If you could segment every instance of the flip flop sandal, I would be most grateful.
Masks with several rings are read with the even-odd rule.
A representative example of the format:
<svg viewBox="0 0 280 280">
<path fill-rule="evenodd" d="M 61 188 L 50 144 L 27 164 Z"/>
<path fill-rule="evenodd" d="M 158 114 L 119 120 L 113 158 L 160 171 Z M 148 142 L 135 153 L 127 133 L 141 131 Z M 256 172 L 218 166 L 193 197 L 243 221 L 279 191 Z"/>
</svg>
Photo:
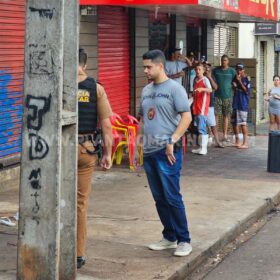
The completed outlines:
<svg viewBox="0 0 280 280">
<path fill-rule="evenodd" d="M 233 147 L 238 148 L 240 145 L 233 143 L 232 142 L 231 147 Z"/>
<path fill-rule="evenodd" d="M 12 227 L 16 226 L 16 224 L 12 222 L 9 218 L 5 217 L 1 217 L 0 220 L 0 224 Z"/>
<path fill-rule="evenodd" d="M 224 148 L 226 147 L 222 144 L 219 145 L 218 143 L 215 147 L 218 148 Z"/>
<path fill-rule="evenodd" d="M 248 149 L 250 147 L 248 146 L 239 146 L 236 148 L 241 149 Z"/>
</svg>

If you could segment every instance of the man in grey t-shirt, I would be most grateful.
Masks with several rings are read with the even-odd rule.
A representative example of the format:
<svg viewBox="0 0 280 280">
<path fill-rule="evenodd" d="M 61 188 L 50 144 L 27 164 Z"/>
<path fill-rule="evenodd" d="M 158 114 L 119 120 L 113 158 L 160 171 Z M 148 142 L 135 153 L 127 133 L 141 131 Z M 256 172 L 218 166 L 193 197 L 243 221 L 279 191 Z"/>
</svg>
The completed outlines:
<svg viewBox="0 0 280 280">
<path fill-rule="evenodd" d="M 180 174 L 182 167 L 182 150 L 177 143 L 186 131 L 191 121 L 191 114 L 186 91 L 180 84 L 168 78 L 165 72 L 165 57 L 161 50 L 153 50 L 143 54 L 143 60 L 146 77 L 152 82 L 143 89 L 141 100 L 140 114 L 144 123 L 144 167 L 154 200 L 155 200 L 158 213 L 163 226 L 163 239 L 159 242 L 148 246 L 152 250 L 161 250 L 175 248 L 174 256 L 186 256 L 190 254 L 192 250 L 185 209 L 180 190 Z"/>
<path fill-rule="evenodd" d="M 144 142 L 144 154 L 146 155 L 164 149 L 170 138 L 177 127 L 181 119 L 180 113 L 185 112 L 190 112 L 190 108 L 187 95 L 185 89 L 176 82 L 170 79 L 158 84 L 151 83 L 144 88 L 142 92 L 141 103 L 141 114 L 143 117 L 145 135 Z"/>
<path fill-rule="evenodd" d="M 179 48 L 171 48 L 169 51 L 169 60 L 166 61 L 165 68 L 167 76 L 177 82 L 181 85 L 182 85 L 182 80 L 185 75 L 184 69 L 188 67 L 192 67 L 192 63 L 190 59 L 188 57 L 184 56 L 180 53 L 181 49 Z"/>
</svg>

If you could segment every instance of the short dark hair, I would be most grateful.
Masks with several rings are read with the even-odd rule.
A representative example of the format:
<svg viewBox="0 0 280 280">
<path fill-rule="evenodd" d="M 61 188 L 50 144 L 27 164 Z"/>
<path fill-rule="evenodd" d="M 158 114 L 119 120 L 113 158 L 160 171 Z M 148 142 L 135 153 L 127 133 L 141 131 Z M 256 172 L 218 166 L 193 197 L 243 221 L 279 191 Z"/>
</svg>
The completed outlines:
<svg viewBox="0 0 280 280">
<path fill-rule="evenodd" d="M 164 53 L 160 50 L 156 49 L 155 50 L 151 50 L 147 52 L 143 55 L 143 60 L 152 60 L 152 62 L 159 63 L 163 63 L 164 66 L 166 61 Z"/>
<path fill-rule="evenodd" d="M 225 57 L 226 58 L 229 60 L 229 59 L 228 55 L 224 54 L 221 58 L 222 61 Z"/>
<path fill-rule="evenodd" d="M 83 48 L 79 48 L 79 65 L 84 66 L 87 64 L 87 60 L 88 56 L 86 52 Z"/>
<path fill-rule="evenodd" d="M 203 62 L 198 62 L 195 66 L 195 68 L 200 67 L 201 67 L 205 68 L 205 64 L 201 63 Z"/>
<path fill-rule="evenodd" d="M 170 56 L 173 54 L 174 54 L 178 51 L 181 51 L 181 48 L 177 47 L 172 47 L 168 50 L 170 51 L 168 52 Z"/>
<path fill-rule="evenodd" d="M 275 78 L 279 78 L 280 80 L 280 76 L 279 75 L 275 75 L 273 76 L 273 80 L 274 82 Z"/>
</svg>

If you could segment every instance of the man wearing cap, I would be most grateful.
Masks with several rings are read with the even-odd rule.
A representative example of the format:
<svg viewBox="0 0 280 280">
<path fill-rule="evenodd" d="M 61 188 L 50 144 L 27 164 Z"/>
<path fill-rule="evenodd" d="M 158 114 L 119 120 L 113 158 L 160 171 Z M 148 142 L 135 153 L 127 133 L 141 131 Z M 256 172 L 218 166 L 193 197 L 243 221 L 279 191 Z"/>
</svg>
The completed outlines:
<svg viewBox="0 0 280 280">
<path fill-rule="evenodd" d="M 244 149 L 248 148 L 248 137 L 247 118 L 250 98 L 251 86 L 250 78 L 245 72 L 245 68 L 243 64 L 239 63 L 236 66 L 236 75 L 233 81 L 234 94 L 233 99 L 233 109 L 232 118 L 231 123 L 232 121 L 233 128 L 235 135 L 235 142 L 234 146 L 240 149 Z M 239 134 L 239 130 L 240 126 L 243 136 L 243 144 L 240 143 Z"/>
<path fill-rule="evenodd" d="M 172 79 L 176 81 L 182 85 L 182 79 L 185 75 L 185 71 L 184 73 L 183 69 L 193 66 L 191 60 L 187 57 L 182 55 L 180 51 L 181 51 L 181 48 L 171 48 L 169 52 L 169 60 L 166 61 L 166 65 L 165 68 L 167 76 Z"/>
</svg>

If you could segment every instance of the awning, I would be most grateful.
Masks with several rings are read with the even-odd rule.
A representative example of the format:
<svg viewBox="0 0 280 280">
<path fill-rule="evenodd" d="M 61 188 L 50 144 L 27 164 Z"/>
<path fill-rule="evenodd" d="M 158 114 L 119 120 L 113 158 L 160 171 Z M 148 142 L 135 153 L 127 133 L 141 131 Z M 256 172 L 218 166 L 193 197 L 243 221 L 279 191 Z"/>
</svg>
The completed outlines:
<svg viewBox="0 0 280 280">
<path fill-rule="evenodd" d="M 182 14 L 187 16 L 226 21 L 247 22 L 274 21 L 278 21 L 278 0 L 202 0 L 80 0 L 80 5 L 117 5 L 135 7 L 143 9 L 154 10 L 158 12 L 163 12 L 175 14 Z"/>
</svg>

